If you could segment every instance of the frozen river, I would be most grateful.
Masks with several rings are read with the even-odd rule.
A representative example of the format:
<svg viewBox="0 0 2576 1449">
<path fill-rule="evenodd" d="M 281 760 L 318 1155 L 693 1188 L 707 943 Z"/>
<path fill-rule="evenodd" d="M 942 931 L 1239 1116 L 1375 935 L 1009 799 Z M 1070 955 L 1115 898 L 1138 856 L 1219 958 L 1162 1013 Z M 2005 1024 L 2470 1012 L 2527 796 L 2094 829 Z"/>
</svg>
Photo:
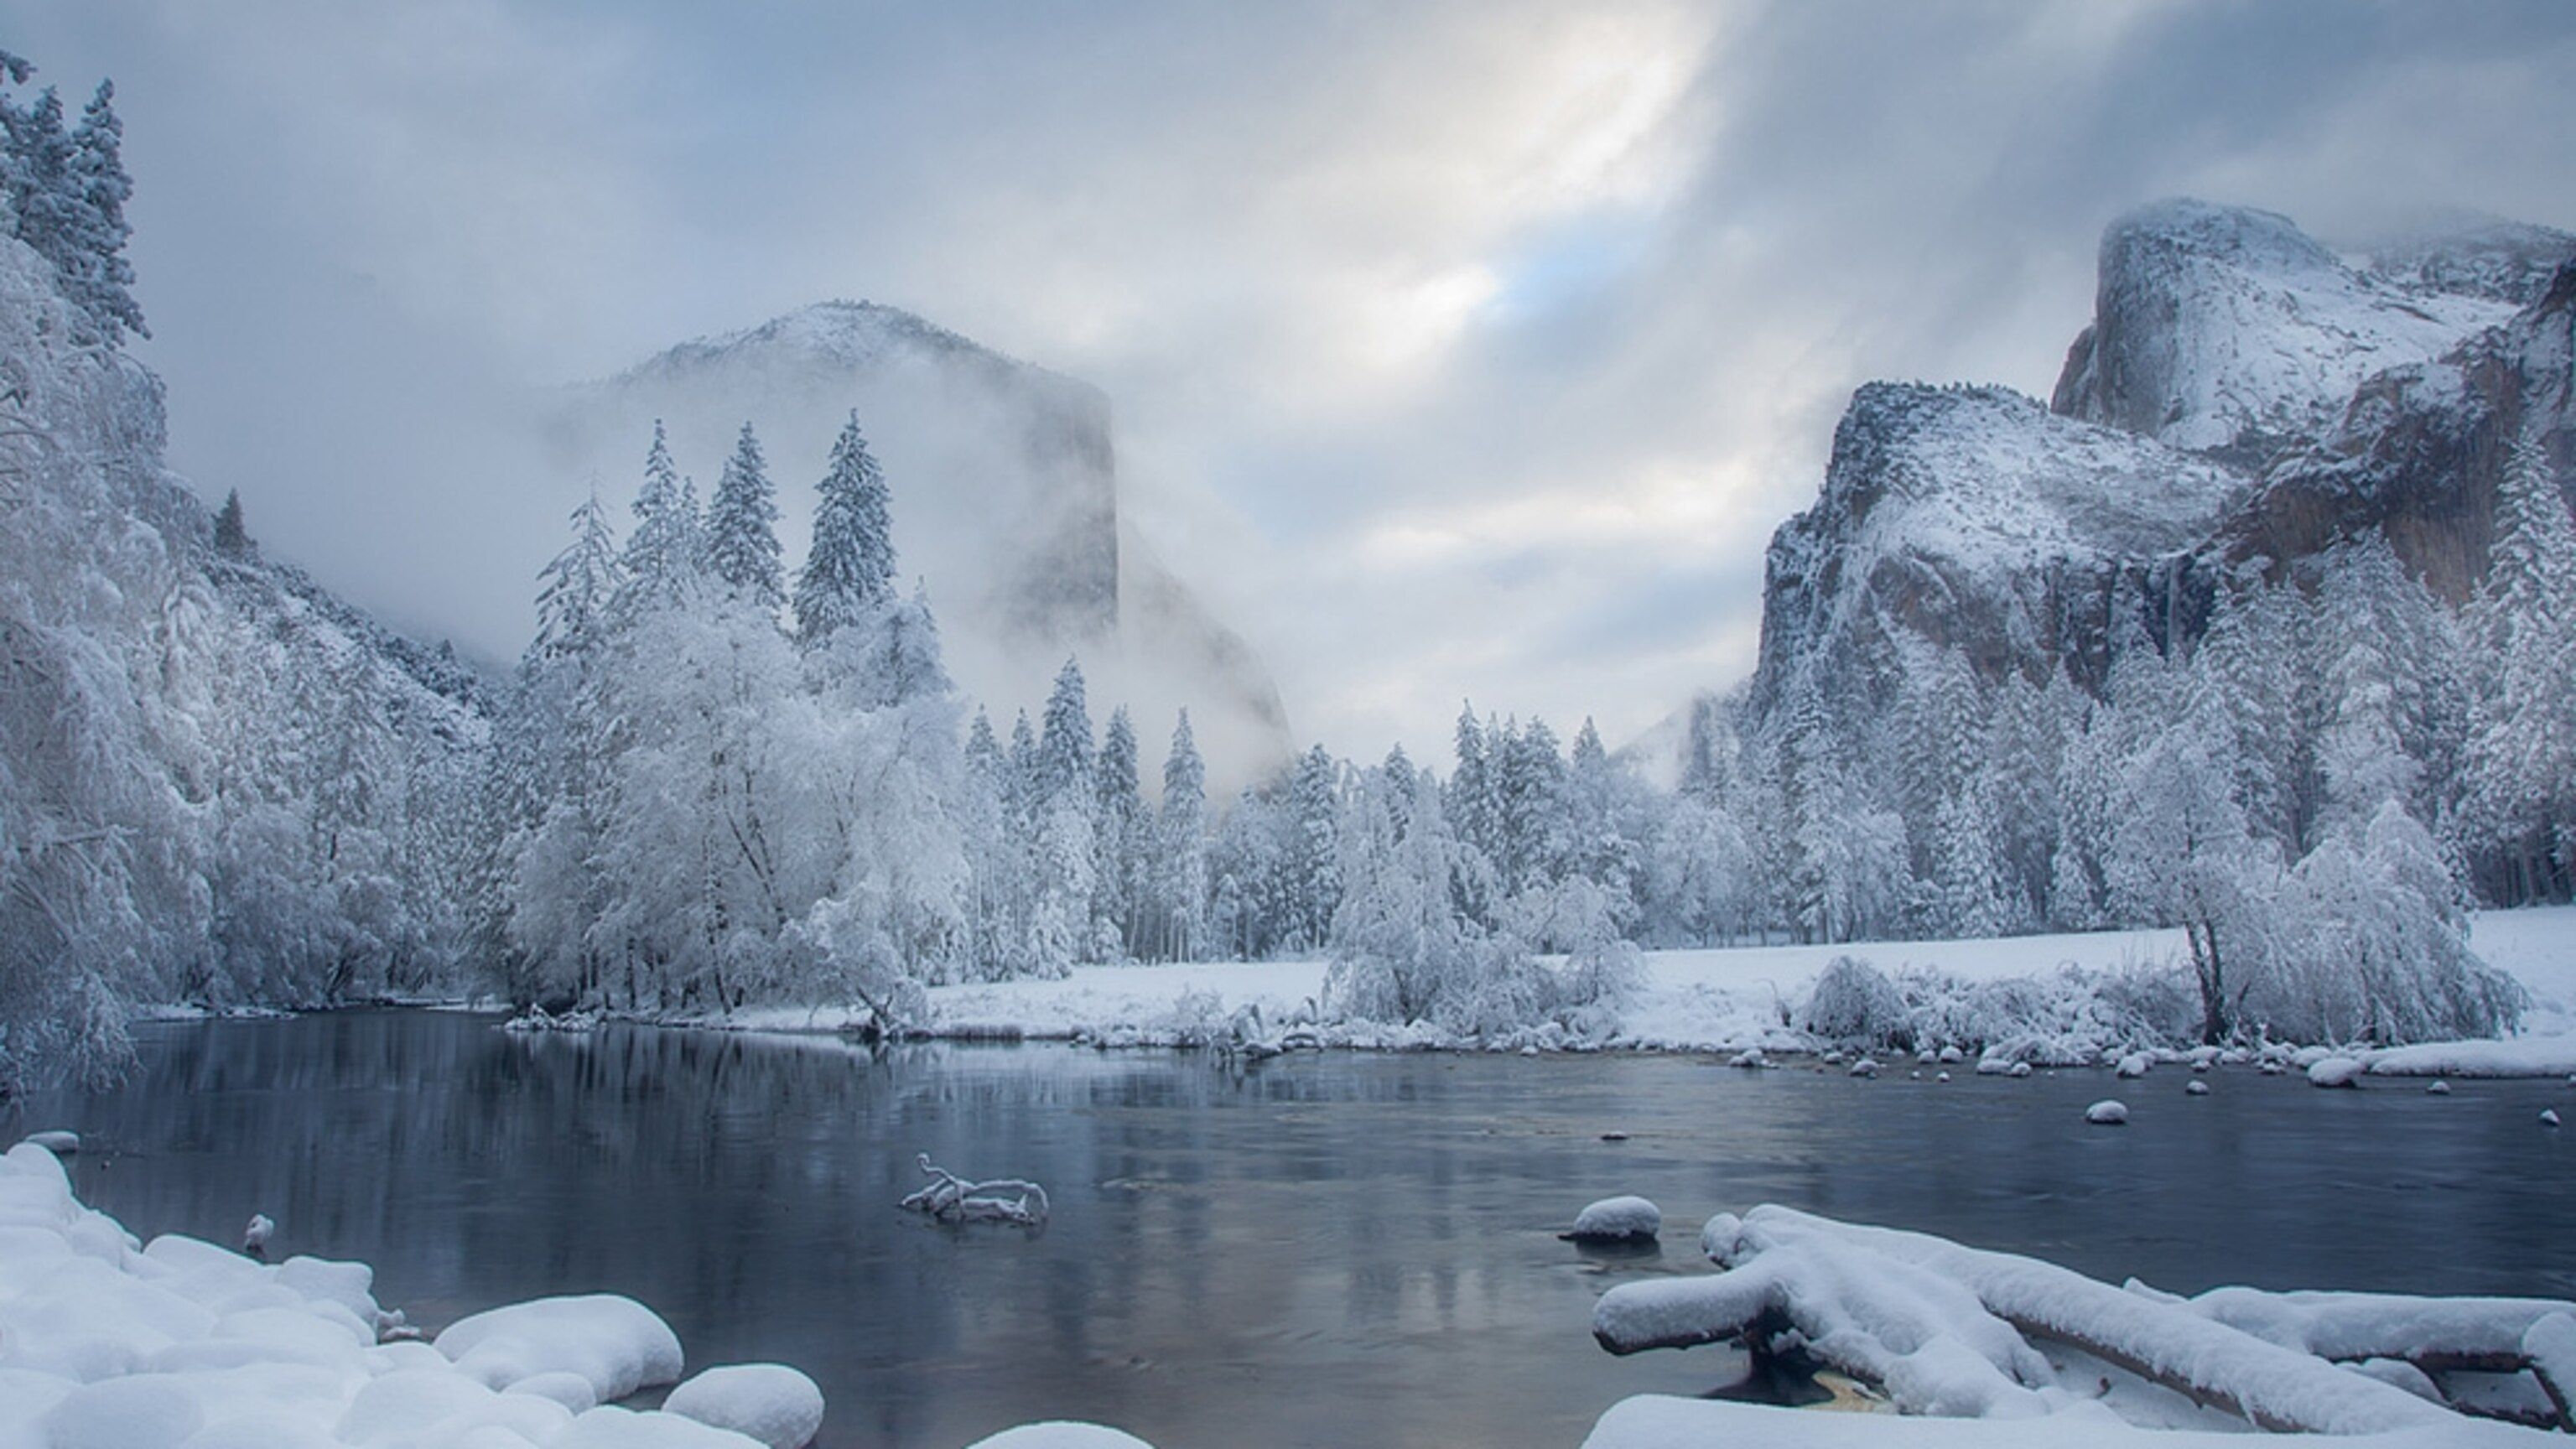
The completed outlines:
<svg viewBox="0 0 2576 1449">
<path fill-rule="evenodd" d="M 2463 1082 L 2446 1098 L 2401 1081 L 2341 1093 L 2223 1068 L 2209 1097 L 2186 1098 L 2181 1068 L 2116 1083 L 2105 1073 L 1934 1081 L 1732 1070 L 1698 1058 L 1307 1054 L 1236 1068 L 1210 1055 L 1032 1046 L 902 1048 L 874 1056 L 832 1043 L 609 1028 L 592 1037 L 513 1037 L 482 1017 L 362 1011 L 297 1019 L 146 1028 L 140 1074 L 112 1094 L 44 1096 L 1 1127 L 74 1126 L 90 1138 L 72 1170 L 82 1195 L 144 1236 L 175 1230 L 230 1243 L 254 1210 L 279 1221 L 274 1250 L 372 1261 L 380 1300 L 431 1326 L 500 1301 L 556 1292 L 618 1290 L 662 1311 L 699 1365 L 774 1358 L 811 1372 L 831 1401 L 822 1444 L 951 1449 L 1012 1422 L 1068 1416 L 1117 1424 L 1161 1445 L 1572 1446 L 1608 1404 L 1632 1392 L 1702 1392 L 1723 1372 L 1723 1349 L 1610 1359 L 1588 1337 L 1591 1302 L 1623 1275 L 1696 1271 L 1700 1219 L 1766 1201 L 1942 1234 L 2185 1292 L 2223 1283 L 2461 1293 L 2576 1295 L 2576 1145 L 2534 1121 L 2542 1106 L 2576 1109 L 2564 1084 Z M 1052 1190 L 1056 1216 L 1046 1231 L 943 1228 L 897 1210 L 919 1151 L 968 1174 L 1032 1176 Z M 1593 1259 L 1553 1236 L 1587 1200 L 1627 1191 L 1654 1197 L 1668 1220 L 1660 1256 Z M 2086 1128 L 2083 1105 L 2115 1094 L 2134 1109 L 2126 1129 Z"/>
</svg>

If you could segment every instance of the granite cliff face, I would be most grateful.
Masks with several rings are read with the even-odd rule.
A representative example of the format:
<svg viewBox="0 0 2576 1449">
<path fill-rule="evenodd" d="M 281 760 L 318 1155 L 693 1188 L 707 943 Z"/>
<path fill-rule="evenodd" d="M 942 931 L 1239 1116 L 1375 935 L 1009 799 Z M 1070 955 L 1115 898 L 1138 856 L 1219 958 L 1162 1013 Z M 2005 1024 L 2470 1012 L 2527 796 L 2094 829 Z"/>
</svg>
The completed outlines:
<svg viewBox="0 0 2576 1449">
<path fill-rule="evenodd" d="M 913 315 L 874 303 L 837 301 L 810 306 L 747 330 L 680 344 L 610 379 L 571 391 L 555 414 L 550 437 L 557 469 L 607 479 L 613 494 L 632 490 L 655 419 L 664 421 L 677 463 L 707 491 L 746 419 L 759 432 L 779 495 L 781 539 L 790 560 L 801 557 L 815 490 L 834 438 L 854 408 L 888 479 L 900 569 L 927 586 L 955 672 L 968 691 L 1001 711 L 1038 697 L 1067 655 L 1080 656 L 1099 697 L 1132 703 L 1142 726 L 1187 704 L 1210 756 L 1247 769 L 1287 755 L 1286 716 L 1266 670 L 1241 638 L 1209 616 L 1186 585 L 1152 556 L 1121 511 L 1109 400 L 1090 385 L 997 353 Z"/>
<path fill-rule="evenodd" d="M 2497 481 L 2508 440 L 2527 429 L 2576 480 L 2576 235 L 2496 222 L 2382 249 L 2356 265 L 2337 256 L 2275 214 L 2174 200 L 2116 220 L 2102 242 L 2097 315 L 2072 347 L 2049 409 L 2002 389 L 1866 385 L 1841 420 L 1819 502 L 1776 532 L 1768 554 L 1763 637 L 1752 702 L 1768 708 L 1803 670 L 1849 708 L 1882 709 L 1900 690 L 1913 655 L 1928 647 L 1959 650 L 1988 681 L 2015 670 L 2036 683 L 2062 666 L 2082 685 L 2098 685 L 2116 627 L 2134 624 L 2155 640 L 2196 630 L 2222 572 L 2254 565 L 2278 572 L 2363 532 L 2383 531 L 2404 561 L 2450 599 L 2466 598 L 2484 572 Z"/>
<path fill-rule="evenodd" d="M 2511 315 L 2511 302 L 2436 285 L 2482 278 L 2432 242 L 2420 244 L 2403 281 L 2350 267 L 2280 215 L 2190 201 L 2167 201 L 2114 221 L 2101 243 L 2095 320 L 2074 342 L 2052 399 L 2054 411 L 2144 435 L 2183 450 L 2219 453 L 2252 468 L 2328 426 L 2360 382 L 2381 370 L 2436 358 L 2466 337 Z M 2500 267 L 2491 288 L 2506 287 Z"/>
</svg>

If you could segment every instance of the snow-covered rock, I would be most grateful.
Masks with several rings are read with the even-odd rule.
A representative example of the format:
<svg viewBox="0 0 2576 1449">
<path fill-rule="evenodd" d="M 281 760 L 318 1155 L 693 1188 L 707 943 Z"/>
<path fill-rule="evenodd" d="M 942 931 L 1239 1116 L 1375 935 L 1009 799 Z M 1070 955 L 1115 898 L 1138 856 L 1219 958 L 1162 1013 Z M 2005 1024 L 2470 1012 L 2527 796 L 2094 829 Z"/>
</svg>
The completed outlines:
<svg viewBox="0 0 2576 1449">
<path fill-rule="evenodd" d="M 2095 1125 L 2124 1125 L 2129 1121 L 2130 1112 L 2126 1104 L 2115 1099 L 2104 1099 L 2093 1103 L 2085 1109 L 2084 1116 L 2086 1122 Z"/>
<path fill-rule="evenodd" d="M 1578 1214 L 1572 1227 L 1564 1236 L 1573 1241 L 1604 1243 L 1649 1241 L 1660 1235 L 1661 1211 L 1652 1201 L 1639 1196 L 1628 1195 L 1599 1200 L 1588 1205 Z"/>
<path fill-rule="evenodd" d="M 748 1436 L 773 1449 L 802 1449 L 819 1430 L 826 1406 L 821 1391 L 808 1376 L 792 1368 L 774 1363 L 714 1367 L 700 1372 L 674 1388 L 662 1406 L 665 1411 Z"/>
<path fill-rule="evenodd" d="M 1049 1421 L 1013 1427 L 977 1441 L 966 1449 L 1154 1449 L 1144 1441 L 1122 1431 L 1094 1424 L 1070 1421 Z"/>
<path fill-rule="evenodd" d="M 2115 1075 L 2124 1079 L 2140 1078 L 2147 1074 L 2152 1064 L 2150 1057 L 2145 1052 L 2132 1052 L 2121 1057 L 2115 1066 Z"/>
<path fill-rule="evenodd" d="M 2212 1091 L 2206 1082 L 2196 1078 L 2186 1083 L 2185 1090 L 2186 1094 L 2192 1096 L 2206 1096 Z"/>
<path fill-rule="evenodd" d="M 684 1365 L 679 1339 L 656 1313 L 632 1299 L 611 1293 L 543 1298 L 491 1309 L 459 1320 L 437 1335 L 432 1345 L 466 1376 L 496 1390 L 542 1373 L 569 1372 L 588 1380 L 599 1403 L 611 1403 L 645 1387 L 678 1381 Z"/>
<path fill-rule="evenodd" d="M 76 1155 L 81 1149 L 81 1139 L 78 1133 L 62 1129 L 48 1129 L 28 1134 L 25 1141 L 61 1156 Z"/>
<path fill-rule="evenodd" d="M 2559 1113 L 2553 1108 L 2544 1108 L 2538 1117 L 2543 1125 L 2554 1128 L 2561 1125 L 2561 1119 Z"/>
<path fill-rule="evenodd" d="M 2449 1095 L 2453 1090 L 2447 1080 L 2437 1078 L 2428 1085 L 2425 1090 L 2428 1095 Z"/>
<path fill-rule="evenodd" d="M 2307 1065 L 2306 1074 L 2311 1085 L 2322 1088 L 2353 1088 L 2358 1086 L 2365 1069 L 2363 1063 L 2357 1058 L 2345 1056 L 2324 1056 Z"/>
<path fill-rule="evenodd" d="M 2363 379 L 2392 367 L 2434 359 L 2468 336 L 2510 317 L 2514 303 L 2399 282 L 2354 270 L 2277 213 L 2172 199 L 2141 208 L 2113 222 L 2101 242 L 2095 319 L 2072 346 L 2052 400 L 2058 412 L 2145 435 L 2186 451 L 2232 450 L 2259 459 L 2285 440 L 2312 436 L 2330 423 Z"/>
</svg>

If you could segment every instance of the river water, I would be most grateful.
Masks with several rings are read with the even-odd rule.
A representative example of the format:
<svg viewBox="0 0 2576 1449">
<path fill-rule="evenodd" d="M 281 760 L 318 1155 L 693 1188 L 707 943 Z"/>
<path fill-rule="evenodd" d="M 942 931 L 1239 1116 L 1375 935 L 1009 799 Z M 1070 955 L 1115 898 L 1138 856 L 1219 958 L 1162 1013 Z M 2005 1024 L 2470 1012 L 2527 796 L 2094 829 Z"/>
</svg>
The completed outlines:
<svg viewBox="0 0 2576 1449">
<path fill-rule="evenodd" d="M 1058 1045 L 905 1047 L 874 1054 L 830 1041 L 611 1028 L 586 1037 L 508 1035 L 486 1018 L 424 1011 L 146 1028 L 140 1072 L 116 1092 L 39 1096 L 0 1129 L 71 1125 L 90 1139 L 72 1169 L 82 1195 L 143 1236 L 174 1230 L 231 1243 L 254 1210 L 278 1220 L 273 1251 L 372 1261 L 380 1300 L 433 1327 L 497 1302 L 556 1292 L 627 1292 L 671 1320 L 694 1365 L 778 1359 L 814 1375 L 831 1404 L 823 1445 L 951 1449 L 1012 1423 L 1062 1416 L 1117 1424 L 1168 1449 L 1196 1446 L 1573 1446 L 1608 1404 L 1633 1392 L 1701 1393 L 1727 1374 L 1727 1349 L 1608 1358 L 1587 1333 L 1592 1300 L 1623 1276 L 1705 1270 L 1693 1248 L 1704 1216 L 1767 1201 L 1936 1233 L 2189 1293 L 2222 1283 L 2460 1293 L 2576 1295 L 2576 1148 L 2535 1121 L 2543 1105 L 2576 1112 L 2563 1083 L 2462 1083 L 2446 1098 L 2397 1082 L 2342 1093 L 2226 1068 L 2194 1099 L 2179 1068 L 2120 1083 L 2101 1073 L 1949 1081 L 1730 1070 L 1706 1058 L 1299 1054 L 1243 1068 L 1200 1053 L 1097 1052 Z M 916 1152 L 971 1175 L 1033 1177 L 1052 1191 L 1047 1229 L 941 1227 L 894 1207 L 920 1180 Z M 1653 1197 L 1668 1215 L 1659 1255 L 1590 1256 L 1553 1236 L 1587 1200 L 1629 1191 Z M 2134 1109 L 2127 1128 L 2087 1128 L 2083 1105 L 2116 1093 Z"/>
</svg>

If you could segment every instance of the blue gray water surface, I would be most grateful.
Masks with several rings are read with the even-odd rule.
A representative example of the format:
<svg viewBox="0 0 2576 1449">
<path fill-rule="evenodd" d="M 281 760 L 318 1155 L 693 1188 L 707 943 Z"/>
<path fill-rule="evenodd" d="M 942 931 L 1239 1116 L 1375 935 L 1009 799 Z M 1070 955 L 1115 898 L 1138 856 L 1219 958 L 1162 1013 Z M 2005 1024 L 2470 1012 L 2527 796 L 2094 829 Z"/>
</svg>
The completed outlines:
<svg viewBox="0 0 2576 1449">
<path fill-rule="evenodd" d="M 905 1047 L 875 1054 L 834 1042 L 611 1028 L 589 1037 L 508 1035 L 486 1018 L 421 1011 L 148 1028 L 139 1073 L 117 1092 L 43 1096 L 0 1127 L 75 1126 L 90 1138 L 73 1171 L 82 1194 L 144 1236 L 174 1230 L 230 1243 L 254 1210 L 276 1218 L 276 1250 L 372 1261 L 380 1300 L 431 1326 L 515 1297 L 606 1290 L 640 1297 L 674 1323 L 694 1364 L 785 1360 L 816 1376 L 831 1404 L 824 1445 L 951 1449 L 1017 1421 L 1068 1416 L 1117 1424 L 1167 1449 L 1201 1446 L 1572 1446 L 1608 1404 L 1633 1392 L 1701 1393 L 1726 1374 L 1726 1349 L 1608 1358 L 1588 1337 L 1591 1302 L 1624 1276 L 1697 1271 L 1697 1227 L 1709 1213 L 1769 1202 L 1937 1233 L 2187 1293 L 2223 1283 L 2465 1293 L 2576 1295 L 2576 1148 L 2535 1120 L 2544 1105 L 2576 1118 L 2576 1092 L 2559 1083 L 2463 1083 L 2447 1098 L 2398 1082 L 2345 1093 L 2223 1068 L 2209 1097 L 2187 1098 L 2180 1068 L 2118 1083 L 2102 1072 L 1950 1081 L 1730 1070 L 1708 1058 L 1298 1054 L 1243 1068 L 1204 1053 L 1102 1052 L 1062 1045 Z M 943 1227 L 898 1211 L 919 1151 L 969 1174 L 1031 1176 L 1053 1192 L 1046 1230 Z M 1660 1255 L 1591 1257 L 1553 1236 L 1587 1200 L 1630 1191 L 1653 1197 L 1667 1214 Z M 2127 1128 L 2087 1128 L 2084 1104 L 2113 1094 L 2134 1109 Z"/>
</svg>

